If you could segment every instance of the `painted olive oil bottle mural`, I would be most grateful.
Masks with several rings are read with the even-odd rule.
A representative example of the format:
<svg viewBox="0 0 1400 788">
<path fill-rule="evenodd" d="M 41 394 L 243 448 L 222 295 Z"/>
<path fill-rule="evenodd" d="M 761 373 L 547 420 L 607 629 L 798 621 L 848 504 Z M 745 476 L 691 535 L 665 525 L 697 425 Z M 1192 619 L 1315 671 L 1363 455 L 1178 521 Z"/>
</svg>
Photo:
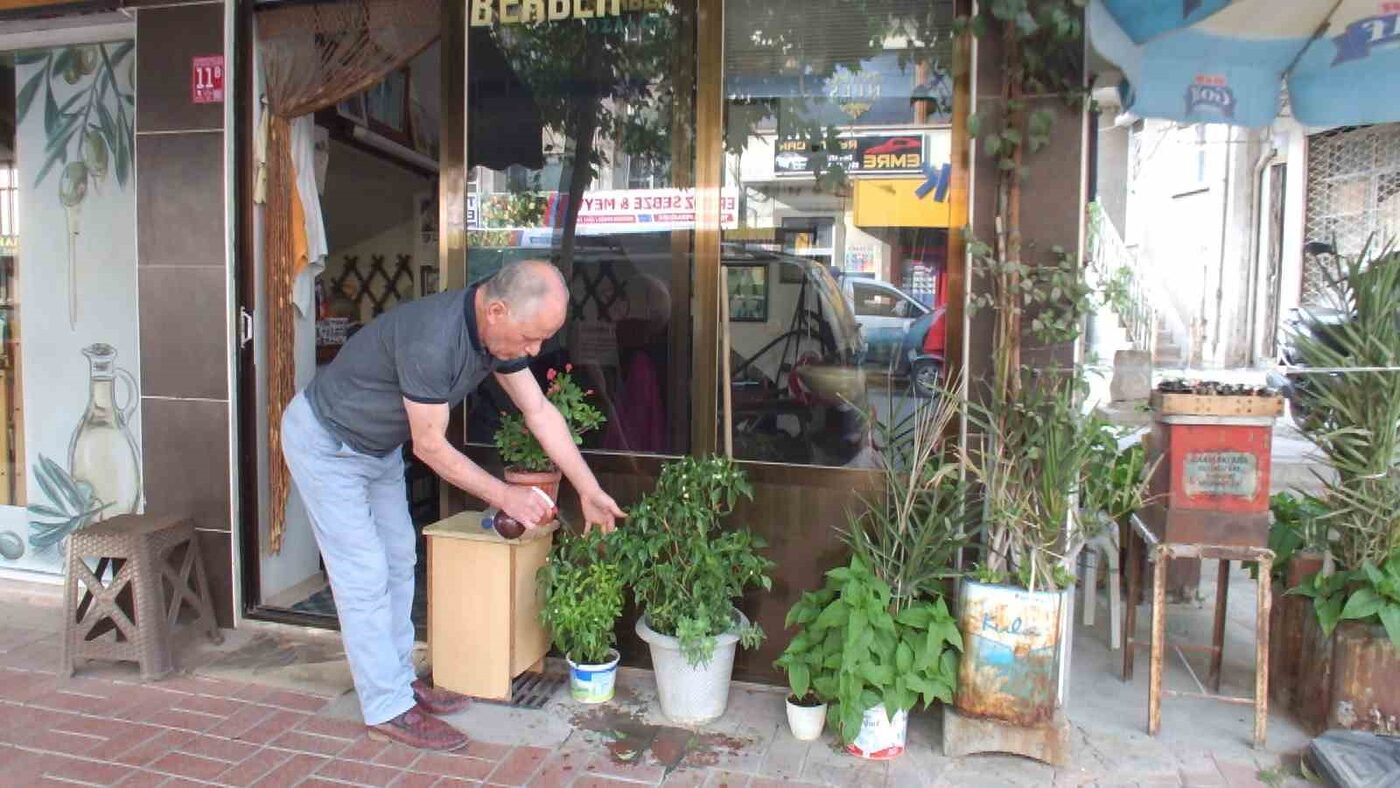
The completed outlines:
<svg viewBox="0 0 1400 788">
<path fill-rule="evenodd" d="M 7 365 L 19 381 L 17 396 L 8 402 L 10 434 L 22 436 L 10 450 L 12 488 L 0 509 L 0 568 L 61 574 L 65 538 L 74 531 L 119 514 L 140 511 L 143 506 L 139 386 L 131 371 L 139 368 L 134 168 L 135 42 L 121 41 L 20 52 L 0 61 L 0 68 L 13 69 L 14 95 L 0 97 L 0 109 L 13 120 L 14 140 L 7 140 L 17 197 L 14 202 L 17 232 L 12 312 L 6 324 L 6 349 L 18 358 Z"/>
</svg>

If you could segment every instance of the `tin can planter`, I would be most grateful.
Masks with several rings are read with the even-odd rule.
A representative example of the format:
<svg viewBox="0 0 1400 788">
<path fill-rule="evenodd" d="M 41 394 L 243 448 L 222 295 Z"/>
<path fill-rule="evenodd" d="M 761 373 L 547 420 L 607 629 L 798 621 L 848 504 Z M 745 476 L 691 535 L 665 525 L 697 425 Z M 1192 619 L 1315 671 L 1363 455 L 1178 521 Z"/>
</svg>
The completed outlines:
<svg viewBox="0 0 1400 788">
<path fill-rule="evenodd" d="M 959 625 L 964 641 L 955 706 L 959 712 L 976 717 L 995 719 L 1018 726 L 1033 727 L 1050 723 L 1061 703 L 1061 686 L 1069 643 L 1065 624 L 1074 590 L 1033 592 L 1018 587 L 963 581 L 960 597 Z"/>
<path fill-rule="evenodd" d="M 608 702 L 614 697 L 616 675 L 620 656 L 615 649 L 609 651 L 609 661 L 601 664 L 583 664 L 575 663 L 572 658 L 566 657 L 570 668 L 570 688 L 573 699 L 584 704 L 596 704 Z"/>
<path fill-rule="evenodd" d="M 652 630 L 644 614 L 635 625 L 636 633 L 649 647 L 661 710 L 668 719 L 681 725 L 697 725 L 710 722 L 722 716 L 726 710 L 734 659 L 739 639 L 737 626 L 729 632 L 717 636 L 714 651 L 709 661 L 697 666 L 691 665 L 682 653 L 678 639 Z M 747 624 L 747 619 L 736 611 L 736 625 Z"/>
<path fill-rule="evenodd" d="M 793 696 L 789 695 L 786 701 L 786 713 L 792 734 L 798 741 L 813 741 L 819 739 L 823 731 L 827 715 L 827 704 L 823 703 L 807 704 L 796 702 Z"/>
<path fill-rule="evenodd" d="M 906 711 L 900 710 L 891 717 L 883 705 L 868 708 L 863 715 L 861 728 L 855 740 L 846 747 L 848 753 L 867 760 L 890 760 L 903 754 L 906 745 L 908 716 Z"/>
</svg>

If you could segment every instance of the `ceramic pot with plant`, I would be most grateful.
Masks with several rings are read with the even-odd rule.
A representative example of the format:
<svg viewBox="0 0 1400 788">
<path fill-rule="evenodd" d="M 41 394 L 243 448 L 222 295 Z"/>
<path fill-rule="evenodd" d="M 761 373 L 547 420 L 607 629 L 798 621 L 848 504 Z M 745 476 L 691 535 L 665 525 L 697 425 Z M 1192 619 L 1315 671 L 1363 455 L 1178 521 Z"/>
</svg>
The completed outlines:
<svg viewBox="0 0 1400 788">
<path fill-rule="evenodd" d="M 720 717 L 726 708 L 735 652 L 738 646 L 755 647 L 764 637 L 760 628 L 747 620 L 734 606 L 748 588 L 770 589 L 773 563 L 761 555 L 764 542 L 743 528 L 721 528 L 721 523 L 739 500 L 752 497 L 752 487 L 731 460 L 714 458 L 682 458 L 663 467 L 655 488 L 631 510 L 619 544 L 624 576 L 643 614 L 635 628 L 650 649 L 662 712 L 674 722 L 698 725 Z"/>
<path fill-rule="evenodd" d="M 905 748 L 908 714 L 918 704 L 928 707 L 936 701 L 952 701 L 962 640 L 955 621 L 943 598 L 899 598 L 869 563 L 854 555 L 847 566 L 828 571 L 823 589 L 804 594 L 787 615 L 787 624 L 798 630 L 776 665 L 787 672 L 793 696 L 789 698 L 790 719 L 795 735 L 802 739 L 792 713 L 793 697 L 829 698 L 827 716 L 847 751 L 864 759 L 883 760 L 899 756 Z"/>
<path fill-rule="evenodd" d="M 518 413 L 502 413 L 500 426 L 495 435 L 495 443 L 506 466 L 505 479 L 508 483 L 539 488 L 556 502 L 562 475 Z M 581 444 L 584 435 L 601 427 L 607 421 L 602 412 L 588 402 L 594 391 L 582 389 L 572 377 L 572 364 L 566 364 L 563 372 L 553 369 L 547 372 L 546 398 L 562 415 L 575 444 Z"/>
<path fill-rule="evenodd" d="M 539 619 L 550 629 L 553 644 L 566 658 L 570 666 L 570 685 L 573 698 L 584 703 L 604 703 L 613 698 L 619 655 L 615 647 L 615 625 L 623 610 L 623 583 L 619 567 L 609 544 L 614 539 L 597 529 L 583 535 L 561 530 L 546 564 L 539 569 L 538 578 L 543 601 Z"/>
</svg>

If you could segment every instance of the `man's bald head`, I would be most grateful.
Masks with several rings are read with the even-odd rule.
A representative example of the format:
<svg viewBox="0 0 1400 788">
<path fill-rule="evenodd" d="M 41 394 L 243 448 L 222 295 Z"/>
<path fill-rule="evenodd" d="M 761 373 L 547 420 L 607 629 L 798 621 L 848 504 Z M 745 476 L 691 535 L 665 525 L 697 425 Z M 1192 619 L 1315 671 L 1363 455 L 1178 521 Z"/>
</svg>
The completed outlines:
<svg viewBox="0 0 1400 788">
<path fill-rule="evenodd" d="M 549 262 L 538 260 L 526 260 L 509 263 L 481 285 L 477 304 L 478 330 L 482 340 L 493 355 L 504 360 L 537 355 L 545 341 L 558 332 L 565 322 L 568 305 L 568 290 L 561 272 Z"/>
<path fill-rule="evenodd" d="M 515 320 L 528 320 L 534 317 L 542 306 L 558 308 L 566 304 L 568 296 L 567 287 L 561 272 L 549 262 L 540 260 L 522 260 L 508 263 L 482 285 L 487 300 L 502 302 Z"/>
</svg>

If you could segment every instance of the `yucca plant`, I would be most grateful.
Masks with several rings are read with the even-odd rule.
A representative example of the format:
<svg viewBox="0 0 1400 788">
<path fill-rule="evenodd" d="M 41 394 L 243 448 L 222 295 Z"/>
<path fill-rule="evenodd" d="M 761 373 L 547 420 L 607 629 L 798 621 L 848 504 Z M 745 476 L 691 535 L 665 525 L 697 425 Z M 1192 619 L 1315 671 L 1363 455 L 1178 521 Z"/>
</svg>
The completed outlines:
<svg viewBox="0 0 1400 788">
<path fill-rule="evenodd" d="M 1356 257 L 1339 257 L 1327 275 L 1326 306 L 1339 311 L 1342 321 L 1327 325 L 1305 313 L 1304 322 L 1311 329 L 1295 337 L 1297 353 L 1304 368 L 1348 371 L 1310 373 L 1298 392 L 1308 415 L 1304 432 L 1321 450 L 1337 478 L 1325 481 L 1321 500 L 1328 511 L 1321 520 L 1336 533 L 1335 556 L 1342 569 L 1359 569 L 1364 563 L 1383 564 L 1400 543 L 1400 374 L 1395 368 L 1400 366 L 1400 254 L 1389 248 L 1372 255 L 1369 247 Z"/>
<path fill-rule="evenodd" d="M 903 410 L 892 405 L 885 412 L 891 415 L 883 420 L 871 419 L 877 440 L 881 447 L 881 490 L 861 497 L 861 507 L 853 516 L 843 538 L 872 573 L 889 585 L 897 608 L 919 598 L 937 598 L 947 592 L 946 582 L 958 575 L 954 560 L 972 536 L 966 501 L 967 486 L 948 442 L 959 417 L 959 399 L 952 394 L 959 388 L 955 382 L 944 395 L 913 401 L 913 406 Z"/>
<path fill-rule="evenodd" d="M 1373 252 L 1369 244 L 1359 255 L 1338 257 L 1327 275 L 1325 307 L 1336 310 L 1342 320 L 1325 324 L 1312 314 L 1304 313 L 1305 330 L 1294 337 L 1298 356 L 1307 373 L 1306 384 L 1297 389 L 1305 412 L 1304 432 L 1321 450 L 1336 477 L 1325 480 L 1319 500 L 1324 511 L 1315 520 L 1328 531 L 1329 560 L 1324 571 L 1308 579 L 1296 592 L 1311 597 L 1324 632 L 1329 634 L 1339 621 L 1351 619 L 1384 624 L 1400 648 L 1400 531 L 1400 370 L 1400 260 L 1400 253 L 1389 247 Z"/>
</svg>

